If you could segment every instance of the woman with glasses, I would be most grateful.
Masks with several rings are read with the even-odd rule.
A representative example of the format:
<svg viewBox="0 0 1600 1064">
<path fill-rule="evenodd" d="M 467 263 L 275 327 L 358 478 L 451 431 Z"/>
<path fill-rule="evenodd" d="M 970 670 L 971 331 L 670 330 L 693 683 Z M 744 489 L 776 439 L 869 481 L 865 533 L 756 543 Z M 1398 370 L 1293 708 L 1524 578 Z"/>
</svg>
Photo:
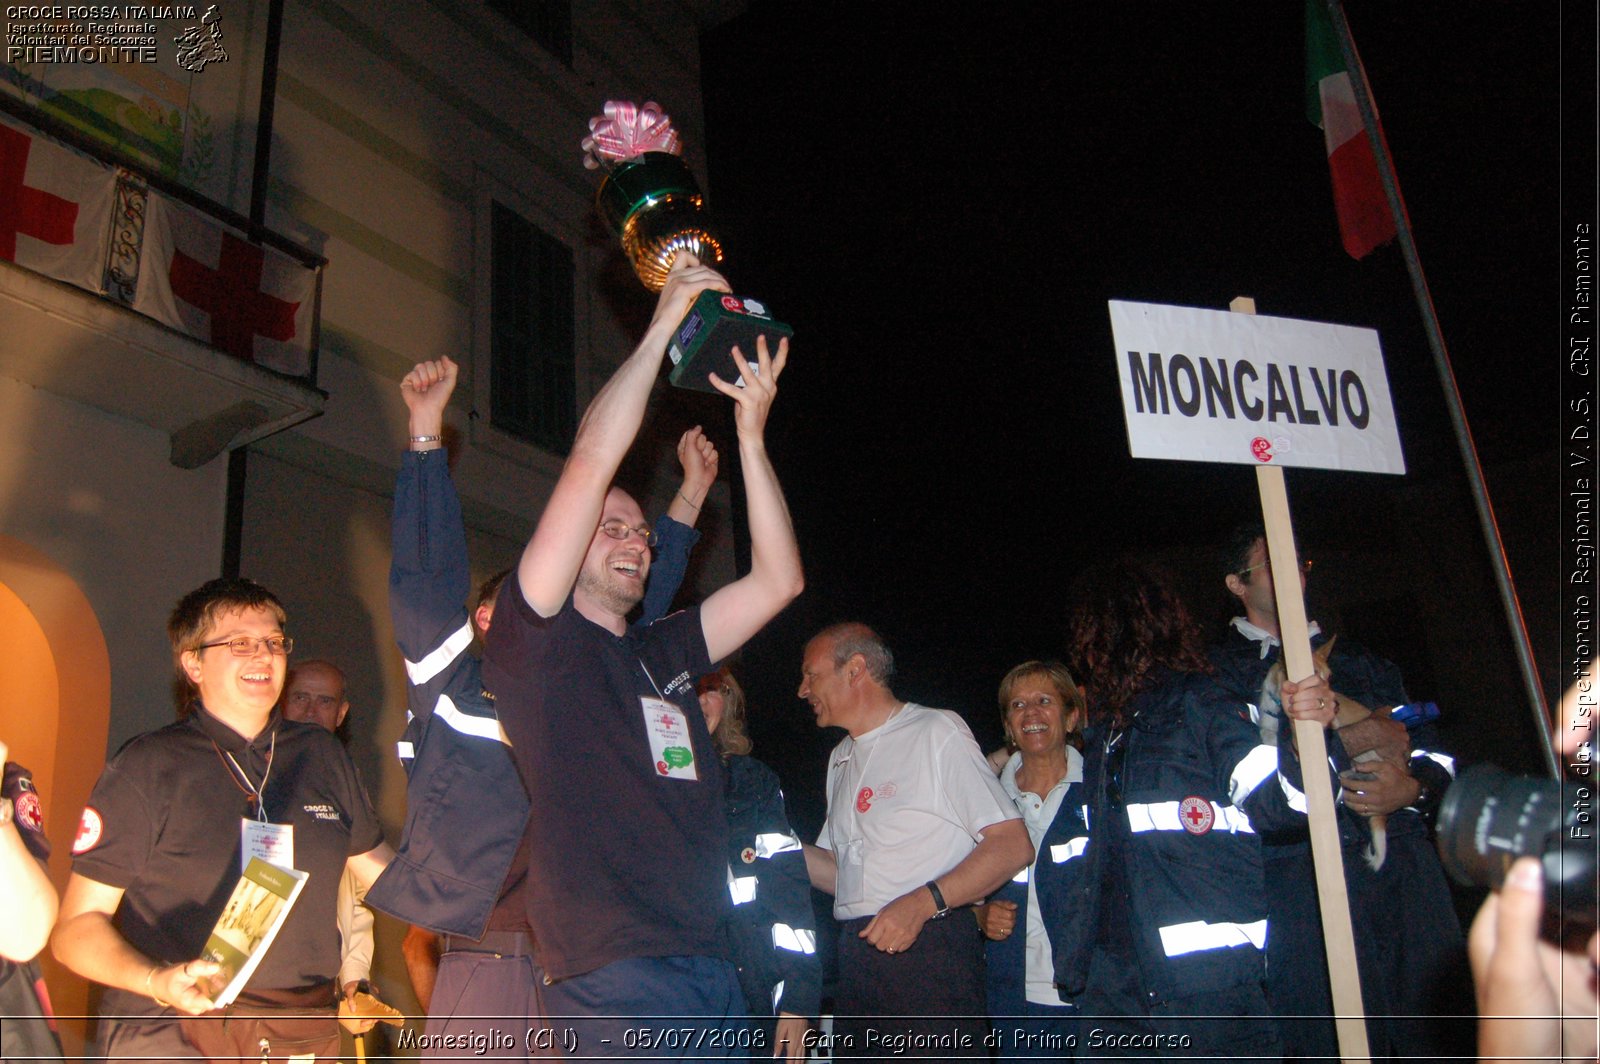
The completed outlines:
<svg viewBox="0 0 1600 1064">
<path fill-rule="evenodd" d="M 1077 1009 L 1061 997 L 1056 987 L 1051 947 L 1030 867 L 974 911 L 987 939 L 987 998 L 1000 1059 L 1072 1056 L 1078 1032 Z M 1037 853 L 1035 863 L 1046 859 L 1043 838 L 1057 816 L 1082 805 L 1078 789 L 1083 777 L 1083 758 L 1079 751 L 1085 708 L 1084 697 L 1066 667 L 1057 662 L 1027 661 L 1013 668 L 999 683 L 999 706 L 1008 749 L 1015 750 L 1000 771 L 1000 783 L 1021 814 Z"/>
<path fill-rule="evenodd" d="M 775 1056 L 798 1062 L 806 1057 L 805 1034 L 820 1005 L 821 967 L 815 952 L 815 929 L 808 875 L 800 841 L 789 826 L 778 778 L 770 767 L 748 755 L 753 745 L 745 729 L 745 699 L 741 687 L 726 666 L 699 679 L 698 698 L 715 747 L 723 760 L 729 841 L 729 889 L 732 905 L 725 922 L 731 958 L 738 969 L 746 1005 L 753 1018 L 749 1048 L 751 1060 Z"/>
<path fill-rule="evenodd" d="M 1289 729 L 1283 729 L 1279 747 L 1264 746 L 1244 707 L 1212 678 L 1198 629 L 1168 578 L 1136 564 L 1123 562 L 1097 569 L 1085 579 L 1070 618 L 1069 644 L 1078 674 L 1086 678 L 1090 725 L 1085 736 L 1085 766 L 1079 808 L 1057 817 L 1041 842 L 1036 887 L 1051 939 L 1057 987 L 1086 1014 L 1078 1051 L 1085 1056 L 1207 1056 L 1235 1059 L 1280 1056 L 1279 1041 L 1263 989 L 1267 921 L 1257 832 L 1301 822 L 1305 803 Z M 1282 687 L 1287 715 L 1328 725 L 1335 711 L 1324 682 L 1315 677 Z"/>
</svg>

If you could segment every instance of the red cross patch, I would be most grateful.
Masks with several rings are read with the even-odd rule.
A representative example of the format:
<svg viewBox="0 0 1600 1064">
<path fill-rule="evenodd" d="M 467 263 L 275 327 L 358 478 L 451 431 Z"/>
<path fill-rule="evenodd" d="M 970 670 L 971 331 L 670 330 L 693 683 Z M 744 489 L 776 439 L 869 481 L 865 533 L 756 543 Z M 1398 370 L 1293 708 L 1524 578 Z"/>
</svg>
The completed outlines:
<svg viewBox="0 0 1600 1064">
<path fill-rule="evenodd" d="M 42 808 L 38 794 L 30 789 L 21 791 L 14 803 L 14 813 L 17 823 L 36 833 L 43 833 L 43 821 Z"/>
<path fill-rule="evenodd" d="M 1210 801 L 1200 796 L 1189 796 L 1181 800 L 1179 808 L 1179 819 L 1184 830 L 1195 835 L 1204 835 L 1212 829 L 1215 821 L 1215 812 Z"/>
<path fill-rule="evenodd" d="M 100 841 L 103 831 L 103 824 L 100 814 L 90 806 L 84 808 L 72 849 L 73 854 L 81 854 L 91 849 Z"/>
<path fill-rule="evenodd" d="M 740 854 L 741 859 L 743 863 L 750 864 L 756 860 L 757 855 L 754 847 L 745 847 Z"/>
</svg>

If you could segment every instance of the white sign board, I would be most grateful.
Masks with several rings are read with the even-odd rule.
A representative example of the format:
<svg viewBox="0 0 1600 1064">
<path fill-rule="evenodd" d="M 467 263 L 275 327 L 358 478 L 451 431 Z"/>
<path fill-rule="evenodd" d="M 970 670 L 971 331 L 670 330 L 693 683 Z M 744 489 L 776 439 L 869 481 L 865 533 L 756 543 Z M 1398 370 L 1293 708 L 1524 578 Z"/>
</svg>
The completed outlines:
<svg viewBox="0 0 1600 1064">
<path fill-rule="evenodd" d="M 1134 457 L 1349 470 L 1401 474 L 1405 468 L 1377 333 L 1370 329 L 1186 307 L 1109 301 L 1130 450 Z"/>
</svg>

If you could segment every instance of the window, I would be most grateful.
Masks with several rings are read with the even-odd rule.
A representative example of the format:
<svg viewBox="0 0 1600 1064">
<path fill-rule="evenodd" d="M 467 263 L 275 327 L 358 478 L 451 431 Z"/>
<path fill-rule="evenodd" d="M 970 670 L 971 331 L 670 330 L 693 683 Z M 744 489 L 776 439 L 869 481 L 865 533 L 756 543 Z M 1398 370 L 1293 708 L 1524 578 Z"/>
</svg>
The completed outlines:
<svg viewBox="0 0 1600 1064">
<path fill-rule="evenodd" d="M 491 254 L 490 421 L 500 430 L 557 453 L 567 454 L 576 428 L 574 350 L 574 259 L 569 247 L 543 233 L 511 209 L 496 201 L 492 206 Z"/>
<path fill-rule="evenodd" d="M 489 0 L 489 7 L 504 17 L 568 67 L 572 66 L 572 21 L 570 0 Z"/>
</svg>

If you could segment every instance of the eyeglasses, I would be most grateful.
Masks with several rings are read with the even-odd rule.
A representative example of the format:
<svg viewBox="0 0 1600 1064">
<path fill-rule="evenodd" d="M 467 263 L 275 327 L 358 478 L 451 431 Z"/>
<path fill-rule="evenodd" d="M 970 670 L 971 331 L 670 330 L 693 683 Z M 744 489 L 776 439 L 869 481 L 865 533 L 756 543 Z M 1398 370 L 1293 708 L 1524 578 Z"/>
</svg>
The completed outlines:
<svg viewBox="0 0 1600 1064">
<path fill-rule="evenodd" d="M 631 526 L 620 519 L 613 518 L 601 523 L 599 527 L 610 538 L 621 541 L 628 539 L 630 535 L 637 534 L 650 545 L 654 545 L 653 530 L 647 525 Z"/>
<path fill-rule="evenodd" d="M 1237 575 L 1244 577 L 1253 571 L 1270 565 L 1270 560 L 1245 568 L 1238 571 Z M 1310 559 L 1300 561 L 1299 570 L 1302 576 L 1308 575 L 1311 572 L 1314 565 L 1314 561 Z"/>
<path fill-rule="evenodd" d="M 261 637 L 251 637 L 245 636 L 201 645 L 194 649 L 198 650 L 226 646 L 235 657 L 247 658 L 253 656 L 259 647 L 264 646 L 271 654 L 288 656 L 292 651 L 294 644 L 292 637 L 283 636 Z"/>
</svg>

